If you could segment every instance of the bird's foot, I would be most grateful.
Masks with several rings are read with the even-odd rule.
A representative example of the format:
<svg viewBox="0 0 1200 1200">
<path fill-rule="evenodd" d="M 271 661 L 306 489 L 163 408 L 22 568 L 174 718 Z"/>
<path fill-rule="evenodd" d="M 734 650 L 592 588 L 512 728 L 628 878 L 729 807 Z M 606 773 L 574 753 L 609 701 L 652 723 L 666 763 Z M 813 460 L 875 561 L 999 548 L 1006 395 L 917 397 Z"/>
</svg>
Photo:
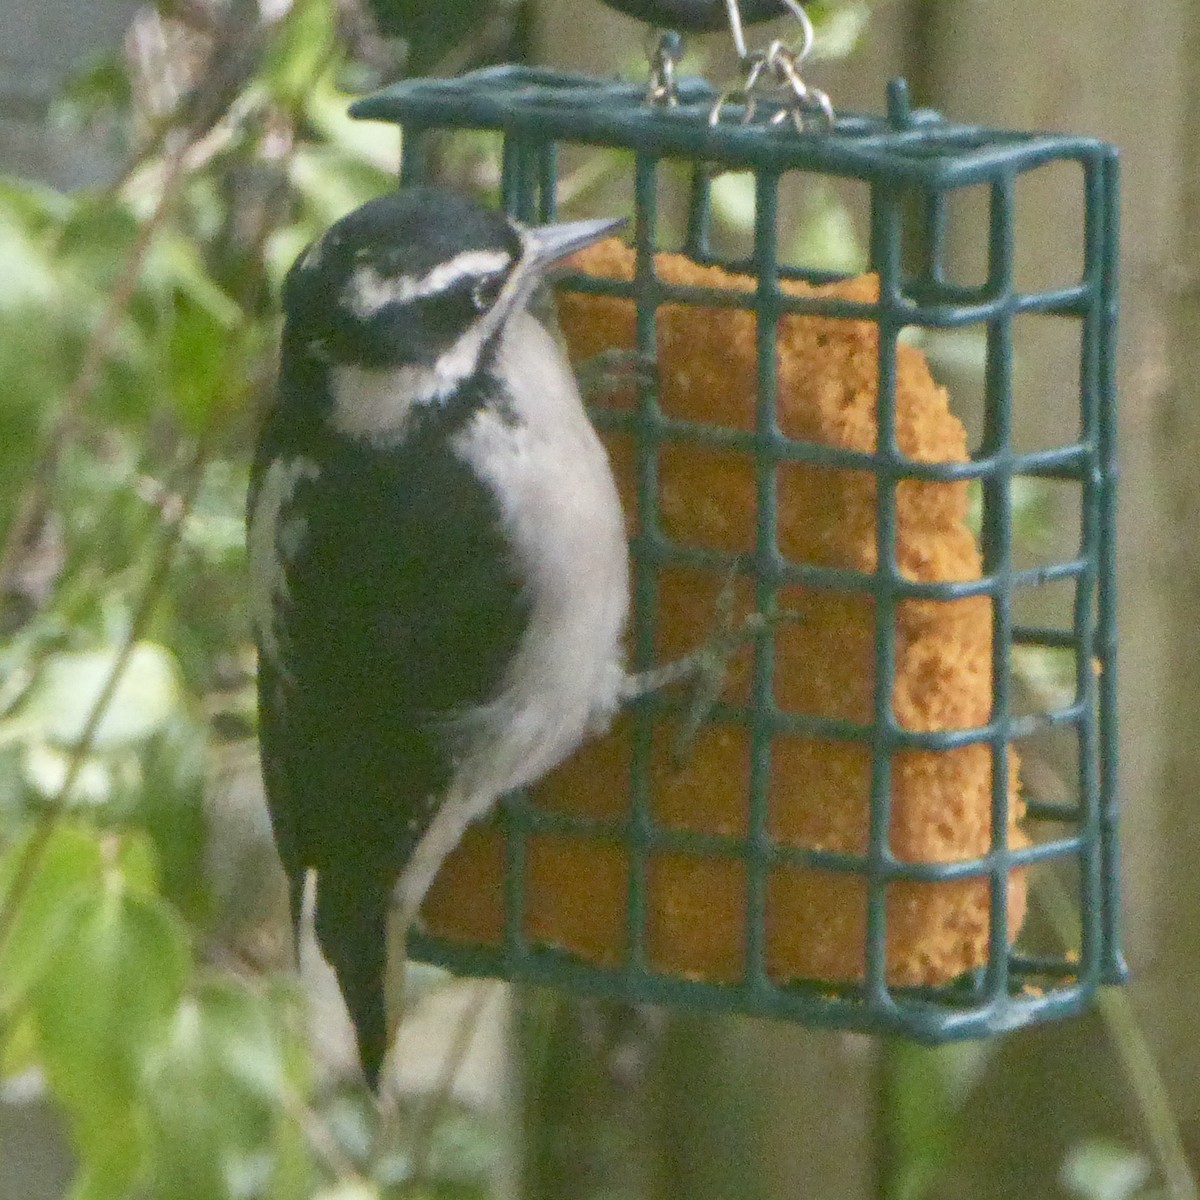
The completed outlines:
<svg viewBox="0 0 1200 1200">
<path fill-rule="evenodd" d="M 802 620 L 801 614 L 788 610 L 757 611 L 738 619 L 736 594 L 737 566 L 726 578 L 714 604 L 715 632 L 705 643 L 673 662 L 626 677 L 619 698 L 622 705 L 679 683 L 691 682 L 690 699 L 672 743 L 671 760 L 679 768 L 689 757 L 699 730 L 709 717 L 727 683 L 730 663 L 745 644 L 755 641 L 779 623 Z"/>
<path fill-rule="evenodd" d="M 576 366 L 575 373 L 582 397 L 589 403 L 606 400 L 627 389 L 656 388 L 658 381 L 657 365 L 654 359 L 645 357 L 636 350 L 611 348 L 597 353 Z"/>
</svg>

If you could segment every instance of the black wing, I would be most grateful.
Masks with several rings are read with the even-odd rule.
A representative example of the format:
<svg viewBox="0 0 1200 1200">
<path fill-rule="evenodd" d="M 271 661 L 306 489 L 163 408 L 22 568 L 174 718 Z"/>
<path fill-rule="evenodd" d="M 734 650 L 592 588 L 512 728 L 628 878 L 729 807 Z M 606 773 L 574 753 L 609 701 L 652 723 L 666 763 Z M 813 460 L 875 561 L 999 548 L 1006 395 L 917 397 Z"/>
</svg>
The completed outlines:
<svg viewBox="0 0 1200 1200">
<path fill-rule="evenodd" d="M 277 592 L 270 644 L 260 646 L 260 732 L 265 782 L 277 844 L 292 886 L 295 917 L 306 867 L 318 869 L 317 936 L 335 968 L 356 1025 L 367 1075 L 376 1073 L 383 1050 L 382 985 L 384 934 L 392 886 L 431 819 L 455 769 L 454 719 L 492 699 L 528 624 L 529 608 L 491 492 L 449 448 L 450 423 L 469 414 L 449 406 L 414 430 L 402 446 L 381 449 L 328 437 L 290 445 L 266 432 L 254 473 L 251 504 L 262 494 L 272 462 L 306 457 L 273 527 L 281 586 Z"/>
<path fill-rule="evenodd" d="M 528 606 L 488 489 L 440 442 L 425 439 L 385 456 L 347 447 L 298 484 L 291 510 L 312 514 L 282 526 L 298 552 L 288 563 L 278 623 L 281 662 L 276 665 L 279 712 L 268 717 L 283 726 L 286 793 L 297 856 L 304 866 L 335 868 L 350 862 L 395 876 L 420 837 L 454 767 L 451 721 L 494 697 L 527 625 Z"/>
</svg>

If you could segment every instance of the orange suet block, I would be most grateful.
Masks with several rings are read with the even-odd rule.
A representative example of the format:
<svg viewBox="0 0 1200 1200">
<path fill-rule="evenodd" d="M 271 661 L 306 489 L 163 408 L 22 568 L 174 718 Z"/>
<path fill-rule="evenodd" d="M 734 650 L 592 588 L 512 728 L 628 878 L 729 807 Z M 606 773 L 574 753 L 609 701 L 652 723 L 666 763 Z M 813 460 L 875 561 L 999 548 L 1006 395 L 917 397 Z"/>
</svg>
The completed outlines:
<svg viewBox="0 0 1200 1200">
<path fill-rule="evenodd" d="M 876 449 L 877 326 L 870 321 L 787 315 L 777 327 L 778 419 L 786 435 L 862 452 Z M 985 725 L 991 709 L 991 605 L 986 596 L 952 601 L 904 601 L 896 610 L 893 710 L 901 728 L 928 731 Z M 646 872 L 646 952 L 653 968 L 691 978 L 736 982 L 745 972 L 747 868 L 739 859 L 670 853 L 650 857 Z M 527 849 L 525 932 L 530 938 L 607 967 L 626 961 L 630 852 L 615 835 L 606 839 L 534 834 Z M 775 702 L 787 711 L 870 722 L 874 704 L 874 603 L 868 595 L 788 587 L 777 602 L 800 618 L 776 629 L 774 675 Z M 745 310 L 665 304 L 656 314 L 661 406 L 669 415 L 741 430 L 755 428 L 756 316 Z M 901 751 L 892 759 L 890 848 L 902 861 L 942 863 L 982 856 L 991 844 L 991 750 L 977 745 L 945 751 Z M 868 835 L 871 753 L 865 744 L 780 735 L 770 745 L 768 833 L 781 844 L 864 854 Z M 853 980 L 864 974 L 866 885 L 856 876 L 780 866 L 767 879 L 766 968 L 777 983 L 795 979 Z M 987 960 L 990 885 L 984 877 L 944 883 L 897 883 L 887 895 L 887 975 L 893 984 L 937 984 Z M 871 472 L 791 463 L 777 468 L 778 548 L 793 561 L 872 572 L 876 565 L 875 477 Z M 759 501 L 755 464 L 748 455 L 668 441 L 657 448 L 659 522 L 675 542 L 736 552 L 754 549 Z M 748 831 L 750 731 L 734 724 L 706 726 L 681 770 L 669 760 L 674 728 L 665 720 L 655 727 L 650 770 L 652 818 L 662 826 L 737 837 Z M 969 580 L 980 576 L 981 553 L 966 524 L 967 484 L 904 480 L 897 488 L 897 559 L 906 578 L 925 581 Z M 445 938 L 497 944 L 503 932 L 503 835 L 495 828 L 475 829 L 443 868 L 424 911 L 429 930 Z M 535 789 L 536 806 L 617 823 L 628 816 L 632 721 L 620 718 L 609 735 L 585 747 Z M 926 462 L 966 460 L 966 436 L 919 349 L 897 346 L 897 438 L 905 455 Z M 656 619 L 658 661 L 682 655 L 707 637 L 722 579 L 692 570 L 664 568 L 659 577 Z M 560 323 L 574 362 L 635 343 L 635 318 L 631 301 L 566 292 L 559 297 Z M 654 261 L 659 278 L 669 282 L 749 291 L 754 281 L 664 253 Z M 612 239 L 577 255 L 575 265 L 591 274 L 631 279 L 634 252 Z M 632 438 L 606 438 L 632 533 L 639 527 Z M 787 282 L 787 292 L 876 300 L 877 280 L 867 276 L 821 287 Z M 748 646 L 734 661 L 724 697 L 735 704 L 748 701 L 752 654 Z M 1008 887 L 1008 927 L 1014 937 L 1025 915 L 1026 876 L 1014 871 Z M 1017 756 L 1009 753 L 1010 847 L 1028 844 L 1018 825 Z M 750 612 L 749 585 L 738 593 L 739 610 Z M 613 408 L 632 404 L 628 393 L 612 398 Z"/>
</svg>

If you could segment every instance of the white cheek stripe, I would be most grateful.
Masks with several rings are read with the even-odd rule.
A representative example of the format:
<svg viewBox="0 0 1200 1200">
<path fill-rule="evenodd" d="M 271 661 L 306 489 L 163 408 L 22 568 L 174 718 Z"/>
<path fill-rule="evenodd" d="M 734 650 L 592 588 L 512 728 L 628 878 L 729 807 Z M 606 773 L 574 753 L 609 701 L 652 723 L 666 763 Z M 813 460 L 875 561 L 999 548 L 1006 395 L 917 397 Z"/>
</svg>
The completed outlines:
<svg viewBox="0 0 1200 1200">
<path fill-rule="evenodd" d="M 382 445 L 403 440 L 415 407 L 444 401 L 453 392 L 474 363 L 473 355 L 452 353 L 444 356 L 436 367 L 410 365 L 393 368 L 372 369 L 343 364 L 332 367 L 330 375 L 331 391 L 333 399 L 332 426 L 344 436 L 367 439 Z"/>
<path fill-rule="evenodd" d="M 464 278 L 486 277 L 507 267 L 513 262 L 510 253 L 498 250 L 474 250 L 463 252 L 447 262 L 440 263 L 422 277 L 382 275 L 373 263 L 352 272 L 347 289 L 347 304 L 351 311 L 361 318 L 367 318 L 389 304 L 410 301 L 445 290 Z"/>
</svg>

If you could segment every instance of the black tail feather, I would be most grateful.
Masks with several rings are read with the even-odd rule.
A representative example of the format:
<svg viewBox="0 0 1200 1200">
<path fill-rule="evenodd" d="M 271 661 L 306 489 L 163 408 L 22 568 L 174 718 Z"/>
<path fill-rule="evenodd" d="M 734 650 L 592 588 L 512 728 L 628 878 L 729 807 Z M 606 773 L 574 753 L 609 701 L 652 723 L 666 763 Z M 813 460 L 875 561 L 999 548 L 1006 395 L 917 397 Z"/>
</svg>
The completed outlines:
<svg viewBox="0 0 1200 1200">
<path fill-rule="evenodd" d="M 377 1090 L 387 1047 L 385 984 L 388 915 L 391 889 L 382 883 L 365 883 L 361 878 L 351 879 L 322 870 L 318 874 L 315 927 L 318 943 L 333 967 L 356 1032 L 360 1060 L 366 1080 L 373 1091 Z"/>
<path fill-rule="evenodd" d="M 303 868 L 293 871 L 289 871 L 287 876 L 289 907 L 293 940 L 294 965 L 299 969 L 301 962 L 301 946 L 305 884 L 307 871 Z"/>
</svg>

